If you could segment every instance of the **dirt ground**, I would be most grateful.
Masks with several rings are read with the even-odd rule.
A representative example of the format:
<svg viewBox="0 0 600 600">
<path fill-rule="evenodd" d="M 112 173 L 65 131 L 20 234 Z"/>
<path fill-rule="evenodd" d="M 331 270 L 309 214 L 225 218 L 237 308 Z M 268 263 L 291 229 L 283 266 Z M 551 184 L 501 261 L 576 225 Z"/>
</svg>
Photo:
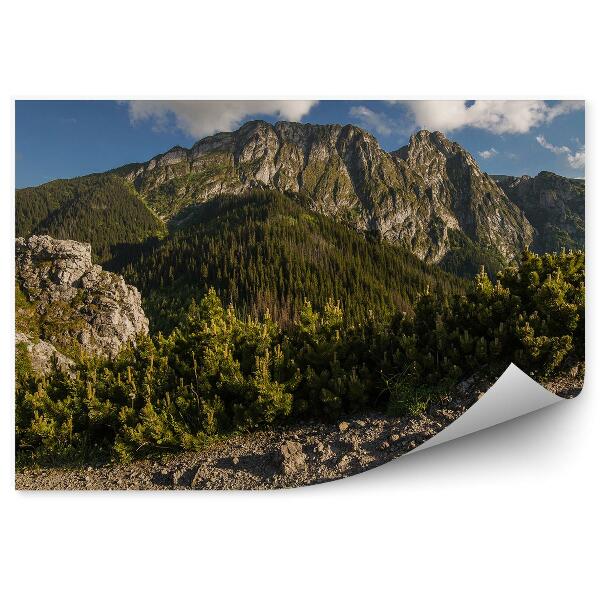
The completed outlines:
<svg viewBox="0 0 600 600">
<path fill-rule="evenodd" d="M 286 488 L 325 482 L 349 476 L 377 466 L 403 455 L 439 432 L 469 408 L 491 385 L 490 381 L 471 379 L 459 385 L 454 392 L 436 401 L 425 414 L 417 418 L 388 416 L 378 413 L 371 413 L 347 419 L 334 424 L 306 423 L 291 427 L 235 436 L 199 452 L 168 455 L 156 460 L 142 460 L 127 464 L 114 464 L 76 468 L 28 468 L 16 472 L 16 490 L 116 490 L 263 489 Z M 574 397 L 583 385 L 582 369 L 575 369 L 568 375 L 563 375 L 545 384 L 547 388 L 563 397 Z"/>
</svg>

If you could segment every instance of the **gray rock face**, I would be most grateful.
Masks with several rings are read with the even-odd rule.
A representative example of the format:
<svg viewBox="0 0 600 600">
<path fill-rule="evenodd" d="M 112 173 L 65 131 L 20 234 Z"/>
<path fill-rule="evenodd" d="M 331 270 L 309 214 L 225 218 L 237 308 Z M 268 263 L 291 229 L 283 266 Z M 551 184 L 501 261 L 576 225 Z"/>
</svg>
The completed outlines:
<svg viewBox="0 0 600 600">
<path fill-rule="evenodd" d="M 141 296 L 136 288 L 127 284 L 121 276 L 103 270 L 100 266 L 92 264 L 90 244 L 67 240 L 57 240 L 47 236 L 33 236 L 27 239 L 21 238 L 16 239 L 16 281 L 34 307 L 41 323 L 40 343 L 52 345 L 53 349 L 45 346 L 38 353 L 51 355 L 61 348 L 80 348 L 89 353 L 113 357 L 124 343 L 135 338 L 139 334 L 148 332 L 148 321 L 141 306 Z M 37 352 L 35 344 L 31 352 Z"/>
<path fill-rule="evenodd" d="M 430 226 L 420 231 L 430 238 L 429 256 L 421 256 L 436 262 L 444 256 L 448 247 L 448 231 L 453 229 L 461 232 L 484 247 L 495 249 L 506 259 L 510 259 L 532 241 L 534 231 L 521 209 L 515 205 L 489 176 L 480 170 L 474 158 L 458 144 L 449 140 L 439 132 L 431 133 L 423 130 L 413 135 L 408 145 L 392 153 L 401 167 L 406 166 L 416 177 L 417 194 L 422 199 L 430 199 L 422 203 L 420 218 Z M 427 249 L 427 236 L 422 239 L 423 247 Z"/>
<path fill-rule="evenodd" d="M 391 153 L 384 151 L 372 135 L 353 125 L 315 125 L 281 122 L 274 125 L 261 121 L 253 121 L 230 133 L 221 133 L 201 140 L 188 150 L 178 147 L 145 163 L 121 172 L 163 218 L 177 225 L 179 212 L 188 205 L 204 201 L 219 194 L 239 194 L 258 187 L 265 187 L 304 195 L 312 209 L 345 222 L 358 229 L 376 232 L 381 237 L 408 247 L 417 256 L 430 262 L 439 262 L 450 249 L 449 230 L 463 233 L 482 246 L 492 248 L 508 260 L 532 241 L 533 229 L 523 213 L 479 167 L 470 154 L 438 132 L 421 131 L 412 136 L 407 146 Z"/>
<path fill-rule="evenodd" d="M 48 372 L 52 367 L 54 361 L 57 366 L 60 370 L 68 371 L 73 364 L 73 361 L 62 354 L 51 344 L 43 340 L 36 342 L 32 341 L 27 335 L 21 332 L 16 332 L 15 340 L 16 346 L 23 345 L 28 353 L 30 358 L 32 369 L 36 372 L 42 374 Z"/>
</svg>

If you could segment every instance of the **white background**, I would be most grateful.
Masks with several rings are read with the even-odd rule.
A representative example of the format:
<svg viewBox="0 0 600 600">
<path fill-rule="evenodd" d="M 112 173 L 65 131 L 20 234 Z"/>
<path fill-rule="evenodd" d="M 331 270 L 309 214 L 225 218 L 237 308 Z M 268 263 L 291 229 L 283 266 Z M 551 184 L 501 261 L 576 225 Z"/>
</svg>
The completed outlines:
<svg viewBox="0 0 600 600">
<path fill-rule="evenodd" d="M 592 15 L 591 2 L 509 1 L 395 2 L 280 2 L 80 1 L 28 2 L 3 2 L 0 15 L 1 99 L 1 184 L 2 369 L 0 505 L 1 589 L 5 598 L 156 598 L 173 597 L 348 598 L 598 598 L 599 471 L 600 409 L 598 374 L 598 235 L 596 142 L 598 138 L 598 19 Z M 240 493 L 22 493 L 14 492 L 13 407 L 13 273 L 14 97 L 111 98 L 462 98 L 585 98 L 587 102 L 587 171 L 588 371 L 586 389 L 578 399 L 341 482 L 291 491 Z"/>
</svg>

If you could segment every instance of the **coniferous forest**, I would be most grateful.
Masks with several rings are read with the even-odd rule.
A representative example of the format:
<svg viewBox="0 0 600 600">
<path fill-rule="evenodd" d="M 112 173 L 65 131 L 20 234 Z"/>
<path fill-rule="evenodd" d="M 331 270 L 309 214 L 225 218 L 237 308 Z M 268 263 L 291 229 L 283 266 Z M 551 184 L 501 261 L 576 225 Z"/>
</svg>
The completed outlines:
<svg viewBox="0 0 600 600">
<path fill-rule="evenodd" d="M 111 259 L 115 254 L 128 248 L 130 243 L 141 242 L 149 237 L 164 235 L 165 227 L 140 200 L 133 187 L 122 179 L 110 174 L 97 174 L 66 180 L 56 180 L 37 187 L 17 190 L 15 205 L 16 237 L 38 234 L 47 234 L 58 239 L 72 239 L 90 243 L 96 260 L 102 263 Z"/>
<path fill-rule="evenodd" d="M 285 327 L 297 319 L 306 298 L 321 309 L 332 297 L 341 302 L 348 322 L 361 323 L 372 313 L 380 320 L 388 320 L 397 311 L 412 312 L 416 296 L 427 289 L 444 294 L 461 291 L 467 287 L 467 282 L 434 266 L 428 266 L 407 251 L 368 237 L 329 218 L 307 210 L 291 198 L 274 191 L 259 191 L 240 197 L 222 197 L 191 208 L 183 219 L 183 224 L 163 241 L 154 239 L 127 252 L 120 266 L 116 259 L 108 266 L 118 269 L 128 281 L 140 289 L 154 330 L 168 331 L 178 322 L 192 298 L 199 300 L 213 287 L 225 305 L 233 304 L 238 315 L 258 317 L 268 311 L 274 320 Z"/>
</svg>

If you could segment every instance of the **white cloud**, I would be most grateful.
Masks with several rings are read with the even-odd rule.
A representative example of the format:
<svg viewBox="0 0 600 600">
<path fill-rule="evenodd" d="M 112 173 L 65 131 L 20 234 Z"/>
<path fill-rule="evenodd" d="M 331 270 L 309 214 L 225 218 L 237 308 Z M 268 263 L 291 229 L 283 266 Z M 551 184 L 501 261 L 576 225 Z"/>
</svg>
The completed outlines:
<svg viewBox="0 0 600 600">
<path fill-rule="evenodd" d="M 585 147 L 582 146 L 579 150 L 573 150 L 567 146 L 556 146 L 547 141 L 543 135 L 540 135 L 536 137 L 537 142 L 544 148 L 557 155 L 565 155 L 568 163 L 573 169 L 583 169 L 585 166 Z"/>
<path fill-rule="evenodd" d="M 570 166 L 574 169 L 583 169 L 585 166 L 585 148 L 567 156 L 567 160 Z"/>
<path fill-rule="evenodd" d="M 479 156 L 484 159 L 486 160 L 491 158 L 497 155 L 498 151 L 494 148 L 492 147 L 488 150 L 486 150 L 478 152 Z"/>
<path fill-rule="evenodd" d="M 569 147 L 565 146 L 555 146 L 548 142 L 542 134 L 536 137 L 537 142 L 544 148 L 548 150 L 557 155 L 564 154 L 569 154 L 571 151 Z"/>
<path fill-rule="evenodd" d="M 297 121 L 301 120 L 317 102 L 308 100 L 231 100 L 217 101 L 209 100 L 189 101 L 185 100 L 177 101 L 155 101 L 137 100 L 128 102 L 130 121 L 134 124 L 138 122 L 147 120 L 151 121 L 156 129 L 164 129 L 173 124 L 180 130 L 194 138 L 200 138 L 221 131 L 230 131 L 239 127 L 245 118 L 251 115 L 260 114 L 275 116 L 284 120 Z"/>
<path fill-rule="evenodd" d="M 425 128 L 447 132 L 467 126 L 478 128 L 498 134 L 513 133 L 524 133 L 535 127 L 549 123 L 557 117 L 570 112 L 583 109 L 585 104 L 581 101 L 562 101 L 552 105 L 540 100 L 505 100 L 495 101 L 479 100 L 468 105 L 465 101 L 446 100 L 438 101 L 424 100 L 405 102 L 413 114 L 417 125 Z"/>
<path fill-rule="evenodd" d="M 378 134 L 386 136 L 391 134 L 393 130 L 393 122 L 385 114 L 376 112 L 365 106 L 360 105 L 351 107 L 349 112 L 350 116 L 355 118 L 360 125 Z"/>
</svg>

